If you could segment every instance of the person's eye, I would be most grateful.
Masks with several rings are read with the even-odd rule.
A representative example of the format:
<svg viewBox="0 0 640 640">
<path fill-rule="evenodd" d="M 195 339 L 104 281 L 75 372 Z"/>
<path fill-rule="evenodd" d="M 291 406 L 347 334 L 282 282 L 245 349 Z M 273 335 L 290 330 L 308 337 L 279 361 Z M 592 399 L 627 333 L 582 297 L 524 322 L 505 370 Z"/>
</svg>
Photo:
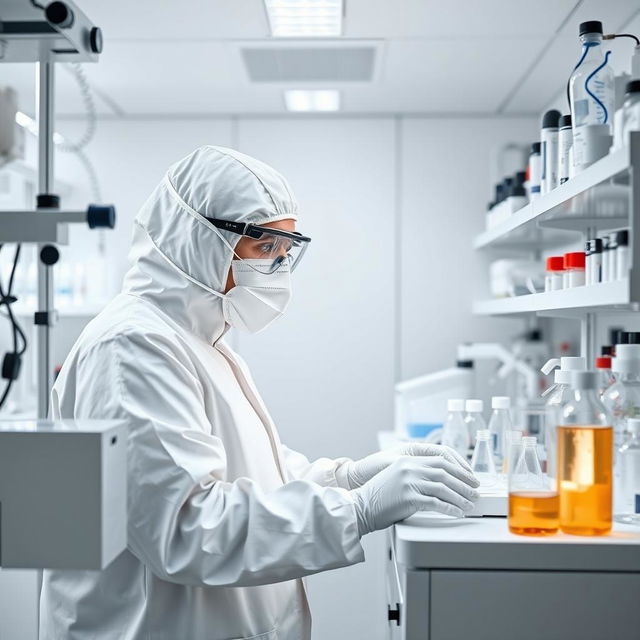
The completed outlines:
<svg viewBox="0 0 640 640">
<path fill-rule="evenodd" d="M 264 243 L 260 245 L 259 246 L 259 250 L 264 253 L 273 253 L 275 249 L 274 244 L 272 243 Z"/>
</svg>

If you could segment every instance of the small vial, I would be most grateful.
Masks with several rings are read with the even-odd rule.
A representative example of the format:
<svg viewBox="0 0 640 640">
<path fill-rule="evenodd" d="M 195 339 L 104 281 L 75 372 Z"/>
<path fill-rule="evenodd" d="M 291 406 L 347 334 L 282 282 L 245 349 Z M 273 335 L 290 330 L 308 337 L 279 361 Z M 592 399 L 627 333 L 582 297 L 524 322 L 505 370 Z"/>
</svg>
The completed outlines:
<svg viewBox="0 0 640 640">
<path fill-rule="evenodd" d="M 615 233 L 617 247 L 615 251 L 616 257 L 616 273 L 615 277 L 618 281 L 628 277 L 630 265 L 629 242 L 629 234 L 628 230 L 622 230 Z"/>
<path fill-rule="evenodd" d="M 607 254 L 607 259 L 608 263 L 607 267 L 608 275 L 608 281 L 615 281 L 617 278 L 617 271 L 616 267 L 617 261 L 617 250 L 618 246 L 617 241 L 617 235 L 614 231 L 614 233 L 609 234 L 609 250 Z"/>
<path fill-rule="evenodd" d="M 573 142 L 573 136 L 571 115 L 562 115 L 559 121 L 558 152 L 559 152 L 558 171 L 559 184 L 563 184 L 570 179 L 570 158 L 572 157 L 570 153 Z"/>
<path fill-rule="evenodd" d="M 541 176 L 542 172 L 541 163 L 541 142 L 534 142 L 531 147 L 531 150 L 529 158 L 529 189 L 531 201 L 538 199 L 541 194 Z"/>
<path fill-rule="evenodd" d="M 609 254 L 610 256 L 609 237 L 604 235 L 601 239 L 602 241 L 602 254 L 601 277 L 601 282 L 608 282 L 611 280 Z"/>
<path fill-rule="evenodd" d="M 476 431 L 486 429 L 486 423 L 482 415 L 483 409 L 483 401 L 478 399 L 468 399 L 465 404 L 466 414 L 465 421 L 468 430 L 471 446 L 475 446 L 476 440 Z"/>
<path fill-rule="evenodd" d="M 566 284 L 565 288 L 571 288 L 585 285 L 586 280 L 585 273 L 585 252 L 571 252 L 564 255 L 564 281 Z"/>
<path fill-rule="evenodd" d="M 611 356 L 600 356 L 595 359 L 595 367 L 598 374 L 598 386 L 597 388 L 598 394 L 601 398 L 606 391 L 615 381 L 611 368 L 612 364 L 612 360 Z"/>
<path fill-rule="evenodd" d="M 563 286 L 564 260 L 563 256 L 552 256 L 547 258 L 546 263 L 545 291 L 554 291 L 561 290 Z"/>
<path fill-rule="evenodd" d="M 628 419 L 627 424 L 627 429 L 628 436 L 625 442 L 619 450 L 616 466 L 620 465 L 620 504 L 613 519 L 619 522 L 634 524 L 640 524 L 640 419 Z"/>
<path fill-rule="evenodd" d="M 476 439 L 476 444 L 473 453 L 471 464 L 472 470 L 478 479 L 481 487 L 489 487 L 494 485 L 497 481 L 497 477 L 494 459 L 492 451 L 490 431 L 486 429 L 477 430 Z"/>
<path fill-rule="evenodd" d="M 489 429 L 491 436 L 491 441 L 495 464 L 498 469 L 502 468 L 503 459 L 506 451 L 505 444 L 506 434 L 512 430 L 512 422 L 510 413 L 511 401 L 508 396 L 497 396 L 492 398 L 492 406 L 493 412 L 489 422 Z"/>
<path fill-rule="evenodd" d="M 586 267 L 586 285 L 598 284 L 601 280 L 602 256 L 602 240 L 598 238 L 586 241 L 585 253 Z"/>
</svg>

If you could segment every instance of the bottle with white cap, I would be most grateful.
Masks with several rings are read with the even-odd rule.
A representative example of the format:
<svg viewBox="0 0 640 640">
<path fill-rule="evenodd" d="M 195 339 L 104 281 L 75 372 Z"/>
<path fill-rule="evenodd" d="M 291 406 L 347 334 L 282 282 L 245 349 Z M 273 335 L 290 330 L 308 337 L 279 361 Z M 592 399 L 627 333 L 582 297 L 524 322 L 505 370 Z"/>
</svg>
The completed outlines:
<svg viewBox="0 0 640 640">
<path fill-rule="evenodd" d="M 562 408 L 571 397 L 570 382 L 571 371 L 586 369 L 586 360 L 581 357 L 563 357 L 550 359 L 540 370 L 546 375 L 550 374 L 554 369 L 554 384 L 545 391 L 542 395 L 547 398 L 545 405 L 545 427 L 543 447 L 546 459 L 546 473 L 551 477 L 555 477 L 556 467 L 555 463 L 556 457 L 556 429 L 559 422 Z"/>
<path fill-rule="evenodd" d="M 511 401 L 508 396 L 496 396 L 492 398 L 492 407 L 493 411 L 489 423 L 489 429 L 491 437 L 491 442 L 496 468 L 501 469 L 503 465 L 503 459 L 506 453 L 506 433 L 512 430 L 512 422 L 510 414 Z"/>
<path fill-rule="evenodd" d="M 618 490 L 619 499 L 616 504 L 614 519 L 620 522 L 632 524 L 640 524 L 640 419 L 632 418 L 627 421 L 627 428 L 628 438 L 619 450 L 617 463 L 620 468 L 619 477 L 620 486 Z"/>
<path fill-rule="evenodd" d="M 624 441 L 626 433 L 627 418 L 640 418 L 640 344 L 617 344 L 615 350 L 615 355 L 612 359 L 611 368 L 616 377 L 616 381 L 605 391 L 602 399 L 608 410 L 612 413 L 614 432 L 614 442 L 616 447 L 620 447 Z"/>
<path fill-rule="evenodd" d="M 483 401 L 478 399 L 470 399 L 465 402 L 466 415 L 465 420 L 472 448 L 476 443 L 476 432 L 487 428 L 483 415 Z"/>
<path fill-rule="evenodd" d="M 481 487 L 489 487 L 495 485 L 497 478 L 496 469 L 490 442 L 490 433 L 488 429 L 481 429 L 476 432 L 477 440 L 473 453 L 471 463 L 472 470 L 478 479 Z"/>
<path fill-rule="evenodd" d="M 598 377 L 595 371 L 571 371 L 571 399 L 563 408 L 561 421 L 558 427 L 557 479 L 560 502 L 560 527 L 563 532 L 574 535 L 605 535 L 610 531 L 612 519 L 613 447 L 613 431 L 611 425 L 611 416 L 599 398 L 597 392 Z"/>
<path fill-rule="evenodd" d="M 457 451 L 461 456 L 466 457 L 470 446 L 470 441 L 469 434 L 464 415 L 465 403 L 464 399 L 449 399 L 447 404 L 448 406 L 448 414 L 444 424 L 442 438 L 442 444 L 450 447 Z"/>
</svg>

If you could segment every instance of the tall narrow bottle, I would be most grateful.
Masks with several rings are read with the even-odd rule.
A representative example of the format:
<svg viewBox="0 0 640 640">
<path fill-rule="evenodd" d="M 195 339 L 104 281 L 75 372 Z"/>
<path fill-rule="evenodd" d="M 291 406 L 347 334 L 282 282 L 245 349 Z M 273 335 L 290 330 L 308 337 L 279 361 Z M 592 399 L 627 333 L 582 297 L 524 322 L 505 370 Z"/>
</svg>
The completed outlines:
<svg viewBox="0 0 640 640">
<path fill-rule="evenodd" d="M 504 456 L 507 455 L 506 450 L 506 434 L 512 430 L 512 423 L 510 413 L 511 402 L 509 397 L 505 396 L 497 396 L 492 398 L 492 406 L 493 412 L 489 422 L 489 428 L 495 464 L 497 469 L 502 469 Z"/>
<path fill-rule="evenodd" d="M 572 397 L 562 411 L 562 423 L 558 427 L 557 480 L 560 502 L 560 527 L 563 532 L 576 535 L 604 535 L 610 531 L 612 522 L 613 430 L 611 424 L 611 417 L 597 395 L 597 374 L 592 371 L 572 371 L 570 382 Z"/>
<path fill-rule="evenodd" d="M 464 399 L 450 399 L 448 402 L 448 414 L 443 429 L 442 440 L 442 444 L 450 447 L 457 451 L 460 455 L 466 458 L 470 445 L 470 441 L 469 434 L 464 415 L 465 403 Z"/>
<path fill-rule="evenodd" d="M 482 400 L 476 399 L 470 399 L 465 402 L 466 414 L 465 421 L 468 430 L 471 446 L 475 446 L 476 442 L 476 437 L 477 431 L 487 429 L 486 424 L 482 413 L 484 404 Z"/>
<path fill-rule="evenodd" d="M 620 486 L 617 491 L 619 498 L 616 506 L 615 521 L 632 524 L 640 524 L 640 419 L 629 419 L 627 428 L 628 438 L 619 450 L 617 464 L 621 468 L 615 480 L 619 479 Z"/>
</svg>

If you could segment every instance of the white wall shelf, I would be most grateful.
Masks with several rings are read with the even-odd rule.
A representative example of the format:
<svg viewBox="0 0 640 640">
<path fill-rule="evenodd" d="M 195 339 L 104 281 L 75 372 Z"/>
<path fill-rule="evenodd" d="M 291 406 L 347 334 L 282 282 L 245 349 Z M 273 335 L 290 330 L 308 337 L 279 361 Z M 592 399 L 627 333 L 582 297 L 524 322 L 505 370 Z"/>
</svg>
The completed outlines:
<svg viewBox="0 0 640 640">
<path fill-rule="evenodd" d="M 629 226 L 632 158 L 633 145 L 640 145 L 640 133 L 633 132 L 630 138 L 630 144 L 609 154 L 567 182 L 529 204 L 503 222 L 477 236 L 474 242 L 474 249 L 520 249 L 525 250 L 548 249 L 567 244 L 579 238 L 579 234 L 591 230 L 597 232 Z"/>
</svg>

